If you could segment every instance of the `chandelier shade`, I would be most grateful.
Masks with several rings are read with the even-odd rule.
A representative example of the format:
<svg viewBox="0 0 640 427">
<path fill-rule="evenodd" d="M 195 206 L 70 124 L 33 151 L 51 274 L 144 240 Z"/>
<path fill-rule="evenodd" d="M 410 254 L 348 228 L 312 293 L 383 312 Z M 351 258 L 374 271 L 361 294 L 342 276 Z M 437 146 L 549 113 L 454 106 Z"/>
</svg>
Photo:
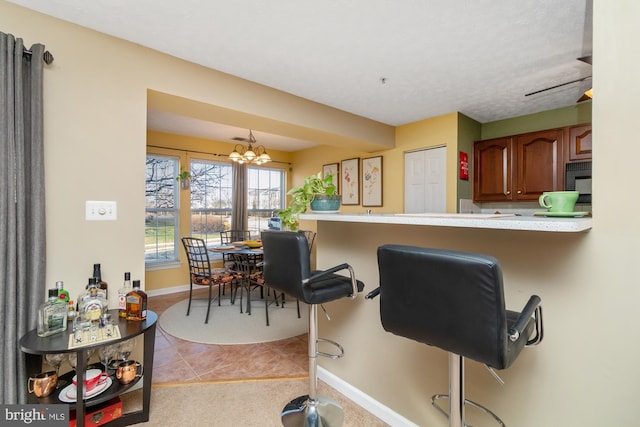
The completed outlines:
<svg viewBox="0 0 640 427">
<path fill-rule="evenodd" d="M 250 129 L 248 143 L 246 147 L 241 144 L 237 144 L 229 155 L 229 157 L 232 161 L 240 163 L 250 163 L 260 165 L 272 160 L 263 145 L 254 146 L 257 142 Z"/>
</svg>

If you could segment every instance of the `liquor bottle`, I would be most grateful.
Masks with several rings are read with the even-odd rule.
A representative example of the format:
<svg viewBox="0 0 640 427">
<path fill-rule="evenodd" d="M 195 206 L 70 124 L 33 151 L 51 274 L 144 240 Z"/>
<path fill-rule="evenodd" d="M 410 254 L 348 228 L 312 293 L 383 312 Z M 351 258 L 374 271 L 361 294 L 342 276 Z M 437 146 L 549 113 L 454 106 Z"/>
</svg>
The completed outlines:
<svg viewBox="0 0 640 427">
<path fill-rule="evenodd" d="M 118 313 L 119 317 L 126 318 L 127 313 L 127 309 L 126 298 L 127 294 L 132 291 L 132 287 L 130 277 L 130 272 L 124 272 L 124 282 L 123 287 L 118 290 Z"/>
<path fill-rule="evenodd" d="M 87 320 L 94 322 L 99 322 L 102 313 L 107 311 L 107 302 L 96 286 L 90 286 L 89 291 L 89 295 L 81 301 L 79 313 Z"/>
<path fill-rule="evenodd" d="M 106 300 L 107 300 L 107 295 L 104 289 L 99 288 L 98 278 L 92 277 L 88 279 L 88 283 L 86 286 L 86 291 L 82 296 L 81 294 L 81 299 L 84 300 L 88 298 L 90 293 L 90 288 L 94 287 L 98 289 L 98 294 Z"/>
<path fill-rule="evenodd" d="M 108 299 L 108 286 L 107 282 L 103 281 L 101 275 L 101 265 L 98 263 L 93 265 L 93 277 L 97 279 L 96 280 L 98 287 L 103 290 L 104 293 L 104 297 Z"/>
<path fill-rule="evenodd" d="M 69 300 L 67 308 L 67 324 L 71 323 L 72 324 L 75 318 L 76 314 L 76 307 L 73 300 Z"/>
<path fill-rule="evenodd" d="M 57 294 L 58 298 L 58 302 L 63 303 L 67 303 L 69 300 L 69 292 L 62 287 L 64 286 L 62 281 L 57 281 L 56 284 Z"/>
<path fill-rule="evenodd" d="M 54 288 L 48 290 L 48 300 L 39 307 L 38 313 L 37 336 L 44 337 L 65 331 L 67 328 L 67 305 L 58 303 L 58 290 Z"/>
<path fill-rule="evenodd" d="M 141 321 L 146 319 L 147 309 L 147 296 L 145 292 L 140 289 L 140 280 L 133 280 L 133 289 L 126 295 L 126 320 L 134 320 Z"/>
</svg>

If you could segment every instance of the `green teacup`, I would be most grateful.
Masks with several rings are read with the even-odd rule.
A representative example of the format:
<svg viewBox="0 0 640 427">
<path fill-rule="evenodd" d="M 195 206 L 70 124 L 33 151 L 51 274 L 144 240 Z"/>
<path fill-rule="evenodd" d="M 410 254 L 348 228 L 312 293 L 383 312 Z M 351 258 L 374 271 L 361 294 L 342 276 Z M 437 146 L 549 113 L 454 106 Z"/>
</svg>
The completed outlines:
<svg viewBox="0 0 640 427">
<path fill-rule="evenodd" d="M 573 212 L 577 200 L 579 195 L 579 191 L 558 191 L 556 192 L 544 192 L 539 198 L 539 204 L 550 212 Z"/>
</svg>

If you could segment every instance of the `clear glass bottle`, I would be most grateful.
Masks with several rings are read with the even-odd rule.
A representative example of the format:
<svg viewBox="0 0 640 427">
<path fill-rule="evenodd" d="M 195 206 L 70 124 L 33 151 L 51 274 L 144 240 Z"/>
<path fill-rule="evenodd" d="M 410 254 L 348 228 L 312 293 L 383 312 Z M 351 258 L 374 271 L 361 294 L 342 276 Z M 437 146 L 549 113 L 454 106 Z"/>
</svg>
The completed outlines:
<svg viewBox="0 0 640 427">
<path fill-rule="evenodd" d="M 88 279 L 88 283 L 86 286 L 86 291 L 85 293 L 81 295 L 81 300 L 86 300 L 89 296 L 90 290 L 93 286 L 94 287 L 98 289 L 98 294 L 104 298 L 106 301 L 107 299 L 107 295 L 104 290 L 104 289 L 99 288 L 99 284 L 97 279 L 94 277 L 92 277 Z"/>
<path fill-rule="evenodd" d="M 67 306 L 58 302 L 58 290 L 54 288 L 48 290 L 48 300 L 39 307 L 38 313 L 37 336 L 44 337 L 65 331 L 67 328 Z"/>
<path fill-rule="evenodd" d="M 127 294 L 132 291 L 132 286 L 130 278 L 130 272 L 124 272 L 124 280 L 123 287 L 118 290 L 118 313 L 119 317 L 126 318 L 127 313 L 127 309 L 126 298 Z"/>
<path fill-rule="evenodd" d="M 70 296 L 69 298 L 69 293 L 68 291 L 64 289 L 64 286 L 63 281 L 57 281 L 56 284 L 57 294 L 59 302 L 64 303 L 68 303 Z"/>
<path fill-rule="evenodd" d="M 134 320 L 141 321 L 146 319 L 147 309 L 147 296 L 145 292 L 140 289 L 140 280 L 133 280 L 133 290 L 127 294 L 126 301 L 126 320 Z"/>
<path fill-rule="evenodd" d="M 103 291 L 104 295 L 105 298 L 108 299 L 108 283 L 102 280 L 101 271 L 101 264 L 97 263 L 93 265 L 93 276 L 96 280 L 98 287 L 99 288 Z"/>
<path fill-rule="evenodd" d="M 92 322 L 99 322 L 102 313 L 107 311 L 108 308 L 106 299 L 99 292 L 99 288 L 90 285 L 88 297 L 84 297 L 80 305 L 79 314 L 83 316 L 86 319 Z"/>
</svg>

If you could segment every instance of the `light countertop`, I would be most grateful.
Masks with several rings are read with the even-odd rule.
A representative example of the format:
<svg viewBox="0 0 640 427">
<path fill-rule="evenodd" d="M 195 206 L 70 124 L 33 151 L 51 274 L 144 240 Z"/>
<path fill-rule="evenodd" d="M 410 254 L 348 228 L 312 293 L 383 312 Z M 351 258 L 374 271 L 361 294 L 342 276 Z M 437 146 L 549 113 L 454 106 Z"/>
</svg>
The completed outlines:
<svg viewBox="0 0 640 427">
<path fill-rule="evenodd" d="M 542 216 L 518 216 L 511 214 L 469 214 L 435 213 L 397 214 L 386 214 L 312 213 L 301 214 L 300 219 L 309 220 L 368 223 L 375 224 L 396 224 L 426 226 L 472 228 L 552 232 L 567 232 L 572 233 L 589 231 L 592 226 L 592 217 L 549 218 Z"/>
</svg>

